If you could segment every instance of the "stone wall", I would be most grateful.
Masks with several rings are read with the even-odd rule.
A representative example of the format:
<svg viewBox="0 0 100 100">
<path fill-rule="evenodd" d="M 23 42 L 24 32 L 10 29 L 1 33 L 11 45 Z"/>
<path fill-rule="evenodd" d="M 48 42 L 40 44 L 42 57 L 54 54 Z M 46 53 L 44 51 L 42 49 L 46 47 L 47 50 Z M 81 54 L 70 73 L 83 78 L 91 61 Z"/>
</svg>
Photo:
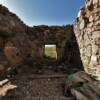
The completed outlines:
<svg viewBox="0 0 100 100">
<path fill-rule="evenodd" d="M 43 51 L 45 50 L 43 50 L 46 44 L 49 45 L 47 44 L 52 45 L 52 44 L 56 45 L 57 49 L 57 55 L 58 53 L 57 60 L 61 60 L 62 59 L 64 54 L 62 53 L 64 53 L 64 49 L 66 45 L 66 41 L 67 42 L 71 40 L 71 36 L 73 33 L 73 26 L 69 25 L 65 26 L 47 26 L 41 25 L 43 26 L 34 26 L 32 30 L 34 31 L 31 33 L 30 30 L 27 30 L 27 34 L 28 34 L 30 39 L 32 40 L 34 46 L 35 43 L 36 45 L 33 49 L 33 50 L 35 54 L 32 54 L 37 57 L 34 57 L 39 59 L 40 58 L 41 60 L 45 60 L 43 59 L 44 57 L 44 53 Z M 37 53 L 38 50 L 38 55 Z"/>
<path fill-rule="evenodd" d="M 100 0 L 86 0 L 85 5 L 85 6 L 81 8 L 78 14 L 75 26 L 75 35 L 76 35 L 79 46 L 80 51 L 81 55 L 81 59 L 83 63 L 85 71 L 90 74 L 95 75 L 99 77 L 100 77 Z"/>
<path fill-rule="evenodd" d="M 31 54 L 35 60 L 35 62 L 37 62 L 42 61 L 39 63 L 46 63 L 44 55 L 44 49 L 46 44 L 53 45 L 51 44 L 56 45 L 57 55 L 57 61 L 56 59 L 55 63 L 63 63 L 67 62 L 72 64 L 73 66 L 80 67 L 78 66 L 82 67 L 82 63 L 81 63 L 79 50 L 75 36 L 73 28 L 73 25 L 59 26 L 50 26 L 43 25 L 39 26 L 35 26 L 32 28 L 27 28 L 27 34 L 29 38 L 33 44 L 33 50 L 34 54 Z M 37 53 L 38 50 L 38 55 Z"/>
<path fill-rule="evenodd" d="M 5 7 L 1 5 L 0 6 L 0 73 L 4 73 L 9 70 L 10 70 L 10 68 L 16 67 L 18 65 L 22 63 L 27 55 L 28 51 L 27 53 L 27 49 L 29 49 L 27 45 L 29 45 L 29 40 L 27 35 L 26 34 L 26 26 L 16 15 L 12 13 Z"/>
<path fill-rule="evenodd" d="M 47 26 L 43 25 L 39 26 L 30 27 L 24 24 L 16 15 L 12 13 L 5 7 L 1 5 L 0 6 L 0 72 L 3 75 L 10 70 L 19 66 L 22 64 L 29 64 L 27 65 L 34 63 L 38 64 L 42 64 L 46 63 L 46 61 L 44 57 L 44 46 L 47 44 L 55 44 L 57 47 L 57 58 L 56 62 L 59 63 L 63 63 L 67 62 L 71 64 L 77 68 L 82 65 L 81 63 L 79 51 L 76 39 L 74 33 L 73 29 L 73 25 L 59 26 Z"/>
</svg>

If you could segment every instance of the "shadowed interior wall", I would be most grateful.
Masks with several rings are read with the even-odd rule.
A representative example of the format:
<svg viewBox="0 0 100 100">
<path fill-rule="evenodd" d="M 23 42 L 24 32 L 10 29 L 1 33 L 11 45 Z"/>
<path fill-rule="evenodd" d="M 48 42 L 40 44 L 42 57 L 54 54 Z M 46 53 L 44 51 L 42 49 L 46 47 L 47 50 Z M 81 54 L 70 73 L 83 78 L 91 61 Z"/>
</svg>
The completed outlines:
<svg viewBox="0 0 100 100">
<path fill-rule="evenodd" d="M 57 64 L 62 63 L 67 63 L 67 62 L 71 64 L 77 68 L 82 65 L 80 58 L 80 55 L 77 43 L 73 30 L 73 25 L 59 26 L 47 26 L 43 25 L 39 26 L 30 27 L 26 25 L 14 14 L 10 12 L 9 11 L 7 8 L 1 5 L 0 6 L 0 72 L 4 74 L 5 73 L 10 70 L 19 66 L 23 64 L 26 64 L 35 63 L 40 65 L 46 63 L 44 56 L 44 48 L 45 44 L 55 44 L 57 47 L 57 58 L 58 58 L 56 62 Z"/>
<path fill-rule="evenodd" d="M 36 62 L 41 61 L 43 62 L 41 63 L 46 63 L 45 61 L 43 49 L 45 44 L 55 44 L 57 49 L 57 58 L 56 62 L 58 63 L 62 63 L 67 62 L 73 64 L 73 66 L 82 66 L 81 59 L 80 60 L 80 55 L 79 51 L 78 46 L 74 32 L 73 25 L 59 26 L 47 26 L 43 25 L 39 26 L 34 26 L 34 27 L 30 29 L 30 28 L 27 29 L 27 33 L 29 37 L 29 38 L 33 44 L 33 45 L 36 44 L 33 49 L 34 53 L 36 48 L 37 48 L 36 53 L 34 54 L 37 54 L 32 56 L 36 59 Z M 37 52 L 38 50 L 38 54 Z"/>
</svg>

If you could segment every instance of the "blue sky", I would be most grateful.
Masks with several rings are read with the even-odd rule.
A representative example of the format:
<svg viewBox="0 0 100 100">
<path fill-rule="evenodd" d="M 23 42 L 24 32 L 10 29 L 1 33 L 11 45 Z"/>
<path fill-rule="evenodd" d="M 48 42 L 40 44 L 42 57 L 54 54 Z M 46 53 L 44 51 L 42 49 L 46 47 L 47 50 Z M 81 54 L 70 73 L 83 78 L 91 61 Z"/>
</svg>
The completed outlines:
<svg viewBox="0 0 100 100">
<path fill-rule="evenodd" d="M 75 20 L 77 14 L 80 8 L 84 3 L 85 0 L 0 0 L 0 4 L 2 4 L 9 8 L 9 10 L 13 12 L 19 16 L 22 20 L 26 24 L 30 26 L 37 25 L 43 25 L 41 24 L 48 25 L 61 25 L 72 24 Z"/>
</svg>

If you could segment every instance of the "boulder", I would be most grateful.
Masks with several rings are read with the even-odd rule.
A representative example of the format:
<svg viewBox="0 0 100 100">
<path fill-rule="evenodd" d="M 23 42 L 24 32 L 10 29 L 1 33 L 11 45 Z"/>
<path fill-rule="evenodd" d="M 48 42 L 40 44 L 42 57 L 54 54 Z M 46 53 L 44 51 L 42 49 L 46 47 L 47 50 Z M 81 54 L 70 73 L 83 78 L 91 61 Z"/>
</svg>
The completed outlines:
<svg viewBox="0 0 100 100">
<path fill-rule="evenodd" d="M 100 100 L 100 84 L 99 86 L 100 83 L 100 82 L 99 82 L 95 80 L 89 75 L 86 73 L 82 71 L 76 73 L 75 74 L 69 75 L 68 79 L 66 80 L 65 87 L 65 94 L 68 96 L 72 96 L 76 98 L 76 100 Z"/>
</svg>

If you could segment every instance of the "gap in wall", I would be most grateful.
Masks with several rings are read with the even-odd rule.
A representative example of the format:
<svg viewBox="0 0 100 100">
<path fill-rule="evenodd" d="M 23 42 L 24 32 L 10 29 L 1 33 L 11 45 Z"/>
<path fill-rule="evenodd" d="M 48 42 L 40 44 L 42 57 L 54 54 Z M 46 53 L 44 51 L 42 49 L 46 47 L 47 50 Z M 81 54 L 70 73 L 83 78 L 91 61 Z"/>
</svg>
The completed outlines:
<svg viewBox="0 0 100 100">
<path fill-rule="evenodd" d="M 46 58 L 51 59 L 57 60 L 57 56 L 56 45 L 55 44 L 51 45 L 52 44 L 46 44 L 45 47 L 44 54 Z"/>
</svg>

